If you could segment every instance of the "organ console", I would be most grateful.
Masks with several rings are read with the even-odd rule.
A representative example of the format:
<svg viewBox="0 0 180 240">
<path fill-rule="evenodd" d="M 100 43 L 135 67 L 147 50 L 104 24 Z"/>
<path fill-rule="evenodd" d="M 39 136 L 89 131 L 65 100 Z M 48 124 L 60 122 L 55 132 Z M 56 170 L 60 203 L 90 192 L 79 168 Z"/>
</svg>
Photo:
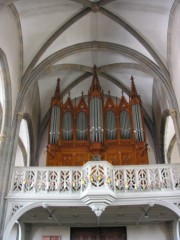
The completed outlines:
<svg viewBox="0 0 180 240">
<path fill-rule="evenodd" d="M 123 93 L 120 99 L 116 97 L 115 100 L 108 91 L 108 95 L 104 95 L 97 75 L 96 66 L 94 68 L 92 82 L 87 96 L 84 96 L 83 92 L 78 102 L 71 99 L 70 94 L 64 104 L 60 91 L 60 79 L 57 80 L 57 85 L 55 91 L 54 97 L 52 97 L 50 109 L 49 130 L 47 152 L 47 157 L 46 166 L 81 166 L 90 160 L 98 160 L 102 159 L 107 161 L 114 165 L 144 164 L 148 164 L 147 148 L 143 116 L 141 99 L 137 92 L 133 77 L 131 77 L 131 95 L 128 102 Z"/>
</svg>

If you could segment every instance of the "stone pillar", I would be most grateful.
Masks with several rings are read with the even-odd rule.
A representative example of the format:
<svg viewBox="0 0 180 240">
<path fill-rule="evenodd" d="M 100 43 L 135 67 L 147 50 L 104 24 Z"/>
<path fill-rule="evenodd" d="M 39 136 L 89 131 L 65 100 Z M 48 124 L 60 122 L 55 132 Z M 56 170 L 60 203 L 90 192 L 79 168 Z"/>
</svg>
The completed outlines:
<svg viewBox="0 0 180 240">
<path fill-rule="evenodd" d="M 0 239 L 2 239 L 3 230 L 3 226 L 4 212 L 4 206 L 6 191 L 5 189 L 7 185 L 7 180 L 6 182 L 5 178 L 8 174 L 6 170 L 7 168 L 7 158 L 9 142 L 10 137 L 5 134 L 0 134 L 0 165 L 1 163 L 0 172 Z"/>
<path fill-rule="evenodd" d="M 179 125 L 180 123 L 178 123 L 178 119 L 179 117 L 177 112 L 176 109 L 170 109 L 169 112 L 171 117 L 172 117 L 174 125 L 175 133 L 176 133 L 177 147 L 178 145 L 179 157 L 180 155 L 180 129 Z"/>
<path fill-rule="evenodd" d="M 7 193 L 11 183 L 11 179 L 14 167 L 15 160 L 18 141 L 19 132 L 21 120 L 23 119 L 25 113 L 19 112 L 17 115 L 15 124 L 13 124 L 14 127 L 10 130 L 9 137 L 4 136 L 3 134 L 0 138 L 0 142 L 4 144 L 3 154 L 3 158 L 5 159 L 4 165 L 2 165 L 2 172 L 0 176 L 2 180 L 0 183 L 0 186 L 2 186 L 0 190 L 1 195 L 0 208 L 0 240 L 2 239 L 4 228 L 5 221 L 7 209 L 7 203 L 5 199 L 5 197 Z"/>
<path fill-rule="evenodd" d="M 26 240 L 25 235 L 25 226 L 23 222 L 17 221 L 16 222 L 18 229 L 17 240 Z"/>
<path fill-rule="evenodd" d="M 15 132 L 14 141 L 13 148 L 13 152 L 11 161 L 11 165 L 14 165 L 12 166 L 11 167 L 11 171 L 14 166 L 16 153 L 18 144 L 18 140 L 20 127 L 21 121 L 24 117 L 24 113 L 22 112 L 18 112 L 17 115 L 17 122 Z M 13 139 L 12 140 L 13 142 Z"/>
<path fill-rule="evenodd" d="M 180 236 L 179 229 L 180 220 L 178 219 L 174 221 L 173 222 L 173 240 L 180 240 Z"/>
</svg>

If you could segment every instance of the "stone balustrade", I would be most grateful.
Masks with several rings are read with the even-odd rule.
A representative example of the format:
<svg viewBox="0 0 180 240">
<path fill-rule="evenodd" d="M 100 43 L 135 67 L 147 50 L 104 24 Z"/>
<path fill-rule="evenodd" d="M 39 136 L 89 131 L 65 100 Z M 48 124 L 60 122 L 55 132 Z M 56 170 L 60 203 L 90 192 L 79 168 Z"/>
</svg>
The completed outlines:
<svg viewBox="0 0 180 240">
<path fill-rule="evenodd" d="M 51 193 L 62 194 L 83 194 L 88 191 L 92 191 L 101 190 L 105 189 L 116 194 L 120 193 L 139 192 L 175 191 L 180 189 L 180 164 L 160 164 L 158 165 L 114 166 L 105 161 L 91 161 L 80 167 L 15 167 L 14 170 L 11 187 L 9 194 L 23 194 L 24 197 L 30 193 L 41 196 L 42 193 L 47 194 Z"/>
</svg>

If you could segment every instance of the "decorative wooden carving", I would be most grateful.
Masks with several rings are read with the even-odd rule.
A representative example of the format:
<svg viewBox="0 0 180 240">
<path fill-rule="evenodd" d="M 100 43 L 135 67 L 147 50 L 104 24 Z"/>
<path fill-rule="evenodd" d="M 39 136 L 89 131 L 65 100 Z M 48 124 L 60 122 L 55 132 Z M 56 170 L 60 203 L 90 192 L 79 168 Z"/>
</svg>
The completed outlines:
<svg viewBox="0 0 180 240">
<path fill-rule="evenodd" d="M 93 78 L 88 94 L 88 98 L 86 99 L 83 92 L 79 102 L 71 101 L 70 93 L 64 105 L 61 97 L 60 88 L 60 81 L 58 78 L 54 96 L 51 101 L 51 115 L 49 123 L 49 131 L 47 151 L 47 166 L 80 166 L 86 163 L 87 161 L 97 159 L 103 159 L 109 161 L 112 165 L 144 164 L 148 164 L 147 148 L 143 116 L 142 109 L 142 105 L 140 97 L 137 93 L 133 77 L 131 77 L 131 94 L 129 103 L 123 93 L 119 101 L 112 98 L 109 91 L 107 96 L 104 96 L 96 71 L 96 66 L 94 66 Z"/>
</svg>

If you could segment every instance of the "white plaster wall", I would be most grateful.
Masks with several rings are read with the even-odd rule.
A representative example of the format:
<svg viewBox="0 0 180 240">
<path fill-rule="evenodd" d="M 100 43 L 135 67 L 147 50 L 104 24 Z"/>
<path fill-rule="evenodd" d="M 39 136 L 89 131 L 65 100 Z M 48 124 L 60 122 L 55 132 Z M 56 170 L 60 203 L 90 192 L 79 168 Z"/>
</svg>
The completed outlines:
<svg viewBox="0 0 180 240">
<path fill-rule="evenodd" d="M 19 146 L 20 145 L 18 145 L 16 153 L 15 164 L 15 166 L 22 167 L 24 167 L 24 162 L 22 152 Z"/>
<path fill-rule="evenodd" d="M 19 136 L 21 139 L 23 143 L 26 150 L 26 153 L 29 154 L 29 138 L 28 127 L 26 122 L 23 118 L 20 125 Z"/>
<path fill-rule="evenodd" d="M 172 82 L 179 106 L 180 106 L 180 93 L 179 95 L 180 89 L 180 80 L 179 82 L 180 76 L 180 57 L 179 59 L 180 53 L 180 27 L 179 29 L 180 23 L 180 3 L 179 3 L 174 14 L 174 16 L 172 20 L 171 39 L 170 46 L 170 70 Z"/>
<path fill-rule="evenodd" d="M 179 150 L 178 152 L 177 140 L 176 143 L 174 145 L 171 156 L 171 163 L 180 163 Z"/>
<path fill-rule="evenodd" d="M 20 44 L 21 42 L 19 36 L 18 30 L 18 26 L 15 15 L 10 7 L 3 7 L 2 9 L 1 7 L 0 18 L 0 33 L 1 31 L 0 40 L 0 48 L 2 49 L 6 56 L 8 64 L 10 74 L 12 90 L 12 110 L 14 110 L 18 93 L 20 84 L 20 64 L 21 66 L 20 59 Z"/>
<path fill-rule="evenodd" d="M 70 240 L 70 228 L 68 227 L 51 226 L 43 226 L 39 227 L 37 226 L 33 226 L 32 229 L 31 239 L 30 237 L 28 240 L 41 240 L 42 238 L 42 236 L 61 236 L 61 240 Z"/>
<path fill-rule="evenodd" d="M 159 223 L 153 223 L 155 224 L 143 225 L 139 225 L 127 226 L 127 240 L 170 240 L 170 233 L 169 233 L 167 228 L 165 224 Z"/>
</svg>

